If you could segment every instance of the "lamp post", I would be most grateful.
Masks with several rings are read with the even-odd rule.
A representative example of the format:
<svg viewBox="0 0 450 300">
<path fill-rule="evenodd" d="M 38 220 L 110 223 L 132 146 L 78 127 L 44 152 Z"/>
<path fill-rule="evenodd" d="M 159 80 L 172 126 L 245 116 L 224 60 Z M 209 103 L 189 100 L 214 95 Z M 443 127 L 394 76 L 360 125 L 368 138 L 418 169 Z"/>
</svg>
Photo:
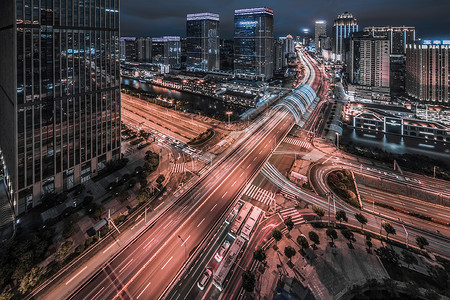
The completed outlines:
<svg viewBox="0 0 450 300">
<path fill-rule="evenodd" d="M 339 134 L 340 133 L 336 132 L 336 145 L 338 151 L 339 149 Z"/>
<path fill-rule="evenodd" d="M 185 250 L 185 264 L 187 260 L 187 250 L 186 243 L 179 234 L 178 237 L 182 242 L 184 244 Z"/>
<path fill-rule="evenodd" d="M 228 124 L 230 127 L 230 116 L 234 113 L 232 111 L 228 111 L 225 113 L 228 117 Z"/>
</svg>

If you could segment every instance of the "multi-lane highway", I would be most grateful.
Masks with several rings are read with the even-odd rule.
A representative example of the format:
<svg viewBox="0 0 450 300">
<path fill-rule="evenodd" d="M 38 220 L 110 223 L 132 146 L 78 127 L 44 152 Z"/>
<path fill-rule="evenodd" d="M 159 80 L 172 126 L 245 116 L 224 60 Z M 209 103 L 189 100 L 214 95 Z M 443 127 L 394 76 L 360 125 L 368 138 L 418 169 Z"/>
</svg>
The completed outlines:
<svg viewBox="0 0 450 300">
<path fill-rule="evenodd" d="M 72 295 L 70 299 L 115 299 L 119 298 L 146 299 L 154 298 L 162 294 L 167 286 L 181 268 L 185 260 L 183 244 L 178 236 L 182 237 L 186 242 L 188 256 L 200 243 L 221 218 L 249 179 L 260 169 L 277 144 L 281 141 L 293 125 L 293 117 L 286 111 L 274 111 L 263 124 L 245 138 L 240 145 L 236 145 L 211 172 L 202 176 L 194 187 L 176 202 L 167 212 L 131 243 L 125 247 Z"/>
</svg>

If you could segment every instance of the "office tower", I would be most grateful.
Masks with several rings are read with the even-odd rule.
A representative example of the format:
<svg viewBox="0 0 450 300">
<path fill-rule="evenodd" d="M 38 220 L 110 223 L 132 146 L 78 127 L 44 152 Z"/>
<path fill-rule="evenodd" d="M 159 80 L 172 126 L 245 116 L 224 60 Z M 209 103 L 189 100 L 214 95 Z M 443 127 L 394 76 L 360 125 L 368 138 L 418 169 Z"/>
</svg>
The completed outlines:
<svg viewBox="0 0 450 300">
<path fill-rule="evenodd" d="M 3 2 L 0 15 L 0 147 L 6 170 L 6 177 L 12 205 L 16 214 L 22 214 L 41 202 L 41 197 L 47 194 L 62 192 L 88 180 L 104 168 L 108 162 L 120 158 L 120 130 L 121 126 L 120 103 L 119 24 L 119 1 L 105 2 L 101 6 L 92 0 L 84 1 L 78 5 L 71 6 L 72 1 L 35 1 L 32 7 L 29 2 L 8 0 Z"/>
<path fill-rule="evenodd" d="M 187 69 L 207 71 L 220 69 L 219 37 L 219 15 L 211 13 L 200 13 L 196 14 L 187 14 L 187 24 L 186 29 L 187 35 L 186 48 L 186 63 Z"/>
<path fill-rule="evenodd" d="M 243 9 L 235 10 L 234 25 L 235 40 L 234 51 L 234 71 L 237 76 L 263 80 L 264 81 L 270 79 L 273 75 L 273 10 L 268 8 L 253 8 L 249 9 Z"/>
<path fill-rule="evenodd" d="M 424 103 L 437 104 L 450 106 L 450 91 L 449 87 L 450 83 L 450 40 L 423 40 L 418 42 L 407 44 L 406 55 L 406 90 L 409 95 Z"/>
<path fill-rule="evenodd" d="M 344 40 L 350 37 L 352 32 L 357 32 L 358 30 L 357 20 L 353 16 L 351 13 L 345 12 L 345 13 L 338 15 L 337 19 L 335 20 L 333 25 L 332 40 L 332 49 L 335 62 L 336 61 L 343 61 L 344 57 Z"/>
<path fill-rule="evenodd" d="M 323 37 L 323 38 L 327 36 L 326 26 L 327 26 L 326 22 L 321 20 L 319 21 L 315 21 L 315 46 L 316 52 L 320 52 L 320 51 L 322 48 L 322 46 L 320 42 L 321 41 L 320 38 Z"/>
<path fill-rule="evenodd" d="M 152 47 L 152 39 L 147 37 L 148 38 L 141 37 L 136 39 L 136 60 L 140 62 L 151 62 L 152 57 L 151 53 Z"/>
<path fill-rule="evenodd" d="M 169 65 L 173 68 L 181 68 L 181 40 L 179 36 L 165 36 L 160 38 L 152 38 L 152 61 L 155 63 L 159 63 Z"/>
<path fill-rule="evenodd" d="M 122 60 L 135 61 L 137 57 L 136 56 L 136 38 L 134 37 L 121 37 L 120 40 L 120 59 Z"/>
<path fill-rule="evenodd" d="M 350 40 L 350 49 L 349 72 L 351 83 L 359 85 L 375 87 L 389 87 L 390 69 L 390 43 L 388 39 L 381 37 L 377 38 L 369 35 L 365 35 L 361 33 L 354 33 Z"/>
<path fill-rule="evenodd" d="M 371 26 L 373 27 L 365 27 L 363 31 L 367 32 L 373 36 L 380 36 L 388 38 L 390 40 L 391 48 L 391 55 L 406 55 L 406 45 L 415 41 L 415 27 L 399 26 L 400 27 L 391 26 L 377 27 Z"/>
<path fill-rule="evenodd" d="M 278 71 L 282 69 L 285 65 L 284 62 L 285 60 L 283 48 L 283 43 L 281 39 L 277 40 L 274 40 L 273 60 L 274 62 L 274 71 Z"/>
<path fill-rule="evenodd" d="M 233 70 L 234 50 L 234 41 L 233 39 L 230 39 L 226 40 L 221 40 L 220 45 L 220 70 L 223 71 L 231 71 Z"/>
</svg>

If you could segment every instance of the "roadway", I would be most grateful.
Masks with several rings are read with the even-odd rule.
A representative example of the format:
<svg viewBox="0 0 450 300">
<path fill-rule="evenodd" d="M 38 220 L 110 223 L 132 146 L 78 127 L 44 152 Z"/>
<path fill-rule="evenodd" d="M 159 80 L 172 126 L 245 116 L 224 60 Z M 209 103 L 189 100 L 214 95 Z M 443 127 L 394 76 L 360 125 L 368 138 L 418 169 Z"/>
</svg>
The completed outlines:
<svg viewBox="0 0 450 300">
<path fill-rule="evenodd" d="M 153 299 L 163 294 L 164 290 L 182 267 L 185 261 L 183 245 L 178 237 L 179 234 L 186 242 L 188 255 L 195 250 L 208 233 L 212 230 L 239 194 L 249 179 L 257 173 L 276 146 L 293 126 L 293 118 L 288 112 L 277 111 L 270 114 L 266 121 L 238 145 L 233 148 L 230 154 L 209 173 L 200 178 L 194 188 L 191 189 L 170 208 L 165 215 L 154 222 L 133 241 L 122 249 L 69 298 L 74 299 L 115 299 L 119 298 L 132 299 Z"/>
</svg>

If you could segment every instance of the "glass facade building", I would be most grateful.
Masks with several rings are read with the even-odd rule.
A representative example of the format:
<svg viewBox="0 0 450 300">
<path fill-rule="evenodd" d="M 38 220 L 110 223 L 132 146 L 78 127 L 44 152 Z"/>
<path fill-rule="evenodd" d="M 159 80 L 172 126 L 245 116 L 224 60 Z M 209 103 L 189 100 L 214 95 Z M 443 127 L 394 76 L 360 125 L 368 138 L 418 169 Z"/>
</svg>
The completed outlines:
<svg viewBox="0 0 450 300">
<path fill-rule="evenodd" d="M 188 70 L 198 70 L 207 71 L 220 69 L 220 57 L 219 48 L 220 44 L 219 37 L 219 15 L 211 13 L 199 13 L 197 14 L 188 14 L 187 17 L 186 35 L 187 39 L 186 44 L 186 55 L 187 59 L 186 64 Z"/>
<path fill-rule="evenodd" d="M 7 0 L 2 3 L 0 14 L 0 87 L 0 143 L 1 155 L 6 167 L 6 177 L 11 200 L 16 214 L 20 214 L 39 204 L 43 195 L 70 189 L 76 185 L 85 182 L 104 168 L 107 162 L 120 157 L 120 133 L 121 121 L 120 106 L 119 21 L 119 0 L 96 1 L 92 0 Z"/>
<path fill-rule="evenodd" d="M 273 10 L 266 8 L 253 8 L 245 9 L 235 10 L 234 25 L 235 46 L 234 57 L 234 73 L 239 77 L 245 77 L 262 80 L 267 80 L 273 77 L 273 41 L 274 37 L 273 30 Z"/>
<path fill-rule="evenodd" d="M 345 61 L 344 57 L 345 53 L 344 40 L 349 38 L 353 32 L 357 32 L 358 30 L 357 20 L 353 16 L 351 13 L 345 12 L 345 13 L 338 15 L 337 19 L 335 20 L 333 25 L 332 40 L 332 50 L 335 61 Z"/>
<path fill-rule="evenodd" d="M 169 65 L 173 68 L 179 69 L 181 65 L 181 38 L 178 36 L 165 36 L 160 38 L 152 38 L 152 46 L 151 50 L 152 60 L 153 63 L 157 63 Z"/>
</svg>

